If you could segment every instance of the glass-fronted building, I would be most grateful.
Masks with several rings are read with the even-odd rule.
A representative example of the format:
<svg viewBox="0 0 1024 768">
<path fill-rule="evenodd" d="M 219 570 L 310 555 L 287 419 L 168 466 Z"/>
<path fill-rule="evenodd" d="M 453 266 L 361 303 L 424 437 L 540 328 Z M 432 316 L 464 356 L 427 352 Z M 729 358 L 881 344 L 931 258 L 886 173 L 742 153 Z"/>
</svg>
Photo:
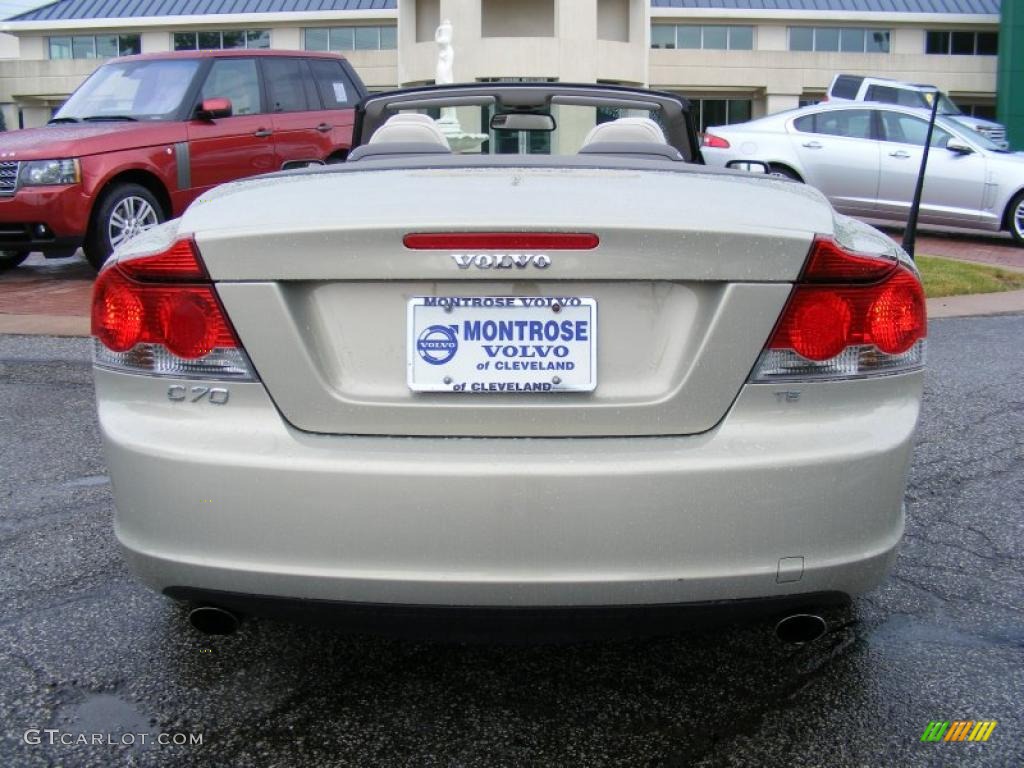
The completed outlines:
<svg viewBox="0 0 1024 768">
<path fill-rule="evenodd" d="M 962 108 L 980 116 L 995 117 L 1000 40 L 1000 0 L 684 0 L 290 0 L 94 0 L 58 0 L 0 24 L 0 30 L 17 38 L 17 57 L 0 60 L 0 105 L 9 128 L 42 124 L 91 70 L 108 57 L 143 52 L 221 48 L 270 48 L 338 51 L 348 57 L 372 90 L 433 82 L 436 53 L 435 30 L 445 18 L 453 24 L 456 80 L 528 79 L 639 84 L 689 95 L 701 126 L 734 122 L 820 100 L 836 73 L 866 74 L 932 84 L 948 92 Z"/>
</svg>

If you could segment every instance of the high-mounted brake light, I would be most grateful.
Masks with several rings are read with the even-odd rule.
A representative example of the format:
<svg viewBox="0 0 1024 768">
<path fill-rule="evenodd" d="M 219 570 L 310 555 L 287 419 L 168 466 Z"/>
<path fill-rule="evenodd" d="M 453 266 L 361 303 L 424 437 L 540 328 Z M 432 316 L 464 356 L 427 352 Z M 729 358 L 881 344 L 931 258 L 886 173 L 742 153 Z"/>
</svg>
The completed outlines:
<svg viewBox="0 0 1024 768">
<path fill-rule="evenodd" d="M 753 381 L 852 378 L 909 371 L 922 367 L 927 324 L 924 293 L 919 280 L 910 268 L 894 259 L 850 252 L 829 238 L 817 238 L 813 244 L 804 270 L 751 377 Z"/>
<path fill-rule="evenodd" d="M 529 232 L 439 232 L 437 233 L 411 233 L 404 236 L 403 241 L 406 248 L 420 250 L 570 250 L 590 250 L 598 247 L 599 239 L 597 235 L 589 233 Z"/>
<path fill-rule="evenodd" d="M 703 137 L 702 144 L 705 147 L 729 149 L 731 145 L 726 139 L 706 132 Z"/>
<path fill-rule="evenodd" d="M 151 256 L 126 260 L 104 270 L 98 277 L 94 287 L 92 307 L 92 332 L 96 339 L 95 358 L 96 365 L 123 371 L 180 377 L 254 379 L 251 366 L 223 309 L 193 241 L 182 238 L 165 251 Z"/>
</svg>

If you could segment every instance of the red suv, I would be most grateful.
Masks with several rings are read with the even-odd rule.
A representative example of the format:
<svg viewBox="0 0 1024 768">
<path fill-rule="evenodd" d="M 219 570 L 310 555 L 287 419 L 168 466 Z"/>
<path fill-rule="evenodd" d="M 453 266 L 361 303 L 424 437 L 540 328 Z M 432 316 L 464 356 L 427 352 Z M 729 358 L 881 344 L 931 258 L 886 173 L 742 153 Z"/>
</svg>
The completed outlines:
<svg viewBox="0 0 1024 768">
<path fill-rule="evenodd" d="M 16 266 L 33 250 L 49 256 L 66 256 L 82 245 L 89 262 L 98 269 L 118 244 L 145 229 L 180 214 L 189 203 L 212 186 L 235 179 L 294 166 L 343 161 L 350 147 L 355 104 L 366 94 L 365 86 L 347 61 L 336 54 L 261 50 L 227 50 L 140 55 L 115 59 L 100 67 L 77 89 L 46 127 L 0 134 L 0 269 Z"/>
</svg>

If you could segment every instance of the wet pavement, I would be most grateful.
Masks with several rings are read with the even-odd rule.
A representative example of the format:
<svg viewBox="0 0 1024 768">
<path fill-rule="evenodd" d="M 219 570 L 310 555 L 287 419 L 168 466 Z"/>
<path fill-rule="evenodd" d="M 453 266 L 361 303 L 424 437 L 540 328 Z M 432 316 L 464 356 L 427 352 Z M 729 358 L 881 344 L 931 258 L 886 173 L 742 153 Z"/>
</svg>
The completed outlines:
<svg viewBox="0 0 1024 768">
<path fill-rule="evenodd" d="M 553 645 L 445 644 L 346 636 L 334 629 L 255 619 L 230 638 L 209 638 L 188 628 L 182 608 L 142 587 L 127 573 L 113 541 L 111 491 L 99 445 L 86 340 L 0 336 L 0 631 L 0 766 L 619 766 L 1015 766 L 1024 764 L 1024 440 L 1024 391 L 1019 384 L 1024 315 L 940 320 L 931 323 L 926 399 L 908 491 L 908 529 L 894 572 L 884 586 L 829 615 L 830 632 L 811 646 L 780 646 L 764 624 L 698 629 L 663 638 Z M 921 743 L 922 731 L 934 720 L 994 720 L 999 722 L 987 743 Z"/>
<path fill-rule="evenodd" d="M 89 334 L 89 312 L 92 288 L 95 273 L 79 251 L 75 256 L 57 259 L 45 259 L 41 254 L 35 253 L 19 267 L 0 273 L 0 333 L 46 334 L 64 336 L 84 336 Z"/>
</svg>

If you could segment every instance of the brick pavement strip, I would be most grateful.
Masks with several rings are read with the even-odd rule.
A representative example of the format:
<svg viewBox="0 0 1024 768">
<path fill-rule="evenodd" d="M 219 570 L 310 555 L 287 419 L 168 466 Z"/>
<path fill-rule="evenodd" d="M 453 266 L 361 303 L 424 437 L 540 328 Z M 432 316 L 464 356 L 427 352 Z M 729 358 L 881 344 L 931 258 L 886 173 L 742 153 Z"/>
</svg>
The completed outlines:
<svg viewBox="0 0 1024 768">
<path fill-rule="evenodd" d="M 984 264 L 1012 269 L 1024 270 L 1024 248 L 1016 246 L 1008 235 L 984 235 L 976 233 L 966 234 L 960 230 L 943 234 L 923 233 L 918 236 L 916 246 L 916 253 Z M 901 242 L 903 231 L 883 225 L 882 229 L 897 242 Z"/>
<path fill-rule="evenodd" d="M 918 240 L 916 253 L 949 258 L 1017 270 L 1024 270 L 1024 248 L 1013 245 L 1008 241 L 983 242 L 971 241 L 958 237 L 923 237 Z"/>
<path fill-rule="evenodd" d="M 81 316 L 25 314 L 9 314 L 0 312 L 0 334 L 44 335 L 51 336 L 90 336 L 90 319 L 86 316 Z"/>
<path fill-rule="evenodd" d="M 53 278 L 17 279 L 6 275 L 0 279 L 0 313 L 7 314 L 71 316 L 78 317 L 89 315 L 92 281 L 76 279 L 68 280 Z"/>
</svg>

